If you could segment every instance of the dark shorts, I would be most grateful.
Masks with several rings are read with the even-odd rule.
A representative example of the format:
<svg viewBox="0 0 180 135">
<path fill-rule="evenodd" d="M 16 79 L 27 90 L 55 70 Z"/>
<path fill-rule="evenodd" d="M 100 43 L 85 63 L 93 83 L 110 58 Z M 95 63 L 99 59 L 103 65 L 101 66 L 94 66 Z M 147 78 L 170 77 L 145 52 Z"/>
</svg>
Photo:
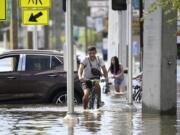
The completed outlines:
<svg viewBox="0 0 180 135">
<path fill-rule="evenodd" d="M 91 90 L 92 86 L 92 82 L 90 81 L 84 81 L 86 82 L 81 82 L 81 86 L 83 90 L 87 89 Z"/>
<path fill-rule="evenodd" d="M 124 79 L 115 79 L 114 81 L 114 85 L 121 85 Z"/>
</svg>

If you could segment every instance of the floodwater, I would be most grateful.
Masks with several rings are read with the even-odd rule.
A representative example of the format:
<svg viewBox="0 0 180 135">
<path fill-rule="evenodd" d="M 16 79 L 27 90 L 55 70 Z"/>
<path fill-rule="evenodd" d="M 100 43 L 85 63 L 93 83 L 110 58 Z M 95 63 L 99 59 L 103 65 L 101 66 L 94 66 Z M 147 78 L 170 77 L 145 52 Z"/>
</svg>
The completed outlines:
<svg viewBox="0 0 180 135">
<path fill-rule="evenodd" d="M 180 102 L 177 102 L 178 109 L 177 116 L 170 116 L 148 115 L 142 115 L 141 110 L 141 103 L 134 103 L 134 107 L 128 106 L 126 103 L 126 98 L 111 94 L 107 95 L 103 94 L 102 97 L 105 104 L 100 110 L 84 111 L 81 106 L 76 106 L 75 109 L 77 121 L 73 123 L 68 123 L 63 120 L 66 115 L 67 107 L 52 106 L 40 105 L 20 105 L 16 106 L 12 105 L 0 105 L 0 134 L 3 135 L 55 135 L 57 134 L 60 135 L 115 135 L 176 135 L 180 134 L 180 111 L 179 113 Z M 177 101 L 180 101 L 179 97 Z"/>
</svg>

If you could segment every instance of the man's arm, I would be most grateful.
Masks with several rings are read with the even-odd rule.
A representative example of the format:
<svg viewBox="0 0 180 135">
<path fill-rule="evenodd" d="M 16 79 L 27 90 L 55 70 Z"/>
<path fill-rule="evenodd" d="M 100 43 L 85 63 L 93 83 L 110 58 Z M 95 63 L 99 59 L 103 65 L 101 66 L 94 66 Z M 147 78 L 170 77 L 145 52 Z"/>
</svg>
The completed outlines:
<svg viewBox="0 0 180 135">
<path fill-rule="evenodd" d="M 80 64 L 78 71 L 78 76 L 80 81 L 84 81 L 84 79 L 82 75 L 83 73 L 84 68 L 84 64 Z"/>
<path fill-rule="evenodd" d="M 97 57 L 100 63 L 100 66 L 103 72 L 103 76 L 108 80 L 108 72 L 105 66 L 105 64 L 103 60 L 101 58 Z"/>
</svg>

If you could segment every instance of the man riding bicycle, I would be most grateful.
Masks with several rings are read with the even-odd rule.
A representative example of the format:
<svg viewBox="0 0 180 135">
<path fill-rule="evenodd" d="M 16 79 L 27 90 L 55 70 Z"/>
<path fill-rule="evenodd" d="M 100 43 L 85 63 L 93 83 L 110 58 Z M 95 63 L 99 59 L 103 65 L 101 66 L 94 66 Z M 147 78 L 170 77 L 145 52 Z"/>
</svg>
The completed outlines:
<svg viewBox="0 0 180 135">
<path fill-rule="evenodd" d="M 88 50 L 88 57 L 85 58 L 81 63 L 78 70 L 78 74 L 79 80 L 80 80 L 82 84 L 82 88 L 84 92 L 84 95 L 82 99 L 83 103 L 83 106 L 85 110 L 87 107 L 89 98 L 90 90 L 91 89 L 87 83 L 86 79 L 87 80 L 90 80 L 94 78 L 99 79 L 102 74 L 101 73 L 101 68 L 106 79 L 107 77 L 108 79 L 108 74 L 103 60 L 97 56 L 96 55 L 96 48 L 94 47 L 89 47 Z M 99 83 L 95 83 L 95 90 L 97 95 L 98 93 L 99 99 L 101 96 L 101 89 Z"/>
</svg>

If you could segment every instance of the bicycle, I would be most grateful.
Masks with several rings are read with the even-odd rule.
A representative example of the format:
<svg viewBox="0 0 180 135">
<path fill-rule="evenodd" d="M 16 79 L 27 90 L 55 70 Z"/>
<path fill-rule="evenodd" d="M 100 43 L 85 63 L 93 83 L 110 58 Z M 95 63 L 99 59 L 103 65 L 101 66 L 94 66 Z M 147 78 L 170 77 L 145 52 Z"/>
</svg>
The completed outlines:
<svg viewBox="0 0 180 135">
<path fill-rule="evenodd" d="M 107 80 L 105 79 L 101 79 L 101 83 L 102 81 L 104 83 L 102 89 L 103 93 L 108 94 L 110 91 L 110 85 L 112 85 L 112 83 L 111 82 L 107 82 Z"/>
<path fill-rule="evenodd" d="M 86 80 L 87 84 L 89 84 L 90 92 L 88 105 L 88 109 L 94 109 L 94 105 L 96 102 L 96 109 L 100 108 L 100 96 L 96 93 L 95 88 L 96 84 L 100 82 L 100 80 L 95 78 L 90 79 Z"/>
<path fill-rule="evenodd" d="M 134 101 L 141 102 L 142 98 L 142 85 L 141 87 L 140 82 L 136 84 L 133 86 L 133 93 L 132 97 Z M 142 80 L 135 79 L 135 80 L 140 81 Z"/>
</svg>

